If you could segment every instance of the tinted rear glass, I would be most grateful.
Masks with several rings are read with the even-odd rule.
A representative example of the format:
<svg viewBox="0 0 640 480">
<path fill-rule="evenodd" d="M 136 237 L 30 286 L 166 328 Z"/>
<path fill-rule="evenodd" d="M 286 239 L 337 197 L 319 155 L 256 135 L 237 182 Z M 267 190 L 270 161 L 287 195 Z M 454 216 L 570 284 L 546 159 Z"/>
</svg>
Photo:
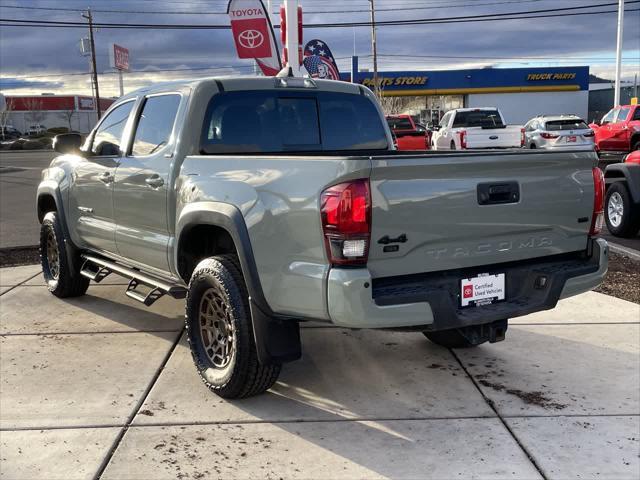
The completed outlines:
<svg viewBox="0 0 640 480">
<path fill-rule="evenodd" d="M 546 130 L 551 131 L 568 130 L 589 129 L 588 125 L 581 119 L 565 119 L 563 120 L 555 120 L 546 122 Z"/>
<path fill-rule="evenodd" d="M 497 110 L 480 110 L 474 111 L 456 112 L 454 121 L 453 128 L 464 127 L 499 127 L 504 126 L 499 113 Z"/>
<path fill-rule="evenodd" d="M 375 106 L 368 98 L 362 95 L 323 92 L 247 91 L 241 92 L 228 92 L 215 95 L 208 106 L 203 127 L 201 146 L 202 153 L 267 153 L 360 150 L 384 150 L 388 148 L 386 134 Z"/>
<path fill-rule="evenodd" d="M 387 122 L 391 130 L 409 130 L 413 128 L 411 123 L 409 119 L 405 118 L 387 118 Z"/>
</svg>

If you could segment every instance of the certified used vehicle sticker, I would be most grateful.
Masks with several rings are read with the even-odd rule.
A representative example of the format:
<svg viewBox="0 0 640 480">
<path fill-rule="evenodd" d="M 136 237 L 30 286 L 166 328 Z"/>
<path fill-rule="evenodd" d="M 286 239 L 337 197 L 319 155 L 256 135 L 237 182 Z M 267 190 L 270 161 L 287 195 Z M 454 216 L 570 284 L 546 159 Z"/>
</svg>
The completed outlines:
<svg viewBox="0 0 640 480">
<path fill-rule="evenodd" d="M 461 306 L 464 307 L 472 305 L 478 306 L 488 304 L 505 299 L 505 273 L 495 274 L 496 275 L 483 274 L 476 277 L 469 278 L 461 280 Z"/>
</svg>

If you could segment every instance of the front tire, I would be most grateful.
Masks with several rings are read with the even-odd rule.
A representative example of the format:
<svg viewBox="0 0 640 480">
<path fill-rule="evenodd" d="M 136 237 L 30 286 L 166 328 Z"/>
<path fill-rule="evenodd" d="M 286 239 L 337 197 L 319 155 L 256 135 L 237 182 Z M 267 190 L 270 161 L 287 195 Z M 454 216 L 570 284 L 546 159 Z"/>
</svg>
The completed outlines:
<svg viewBox="0 0 640 480">
<path fill-rule="evenodd" d="M 270 388 L 276 381 L 281 369 L 281 364 L 263 364 L 259 362 L 254 339 L 247 289 L 239 267 L 237 258 L 233 255 L 221 255 L 202 260 L 195 269 L 190 280 L 186 301 L 186 325 L 188 340 L 196 368 L 205 385 L 222 398 L 244 398 L 262 393 Z"/>
<path fill-rule="evenodd" d="M 49 291 L 54 295 L 60 298 L 78 297 L 85 294 L 90 282 L 88 278 L 81 275 L 78 267 L 80 258 L 72 259 L 68 258 L 61 224 L 56 212 L 48 212 L 42 222 L 40 232 L 40 253 L 43 276 Z"/>
<path fill-rule="evenodd" d="M 633 204 L 632 199 L 625 183 L 623 182 L 614 182 L 607 191 L 605 202 L 605 220 L 609 231 L 612 235 L 625 238 L 631 237 L 635 236 L 640 228 L 640 210 L 639 206 Z"/>
</svg>

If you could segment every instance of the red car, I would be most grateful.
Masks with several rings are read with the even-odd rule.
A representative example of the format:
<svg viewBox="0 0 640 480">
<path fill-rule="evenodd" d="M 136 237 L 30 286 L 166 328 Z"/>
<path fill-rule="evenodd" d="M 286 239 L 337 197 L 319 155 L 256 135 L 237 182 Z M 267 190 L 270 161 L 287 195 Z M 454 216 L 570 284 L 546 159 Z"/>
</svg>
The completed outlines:
<svg viewBox="0 0 640 480">
<path fill-rule="evenodd" d="M 640 150 L 640 105 L 622 105 L 614 108 L 603 117 L 599 123 L 590 124 L 590 128 L 595 132 L 595 141 L 597 150 L 602 153 L 609 154 L 617 154 L 621 155 L 636 150 Z"/>
<path fill-rule="evenodd" d="M 410 150 L 428 150 L 430 145 L 430 132 L 423 126 L 416 123 L 411 115 L 390 115 L 386 116 L 387 122 L 396 140 L 397 149 L 405 151 Z"/>
</svg>

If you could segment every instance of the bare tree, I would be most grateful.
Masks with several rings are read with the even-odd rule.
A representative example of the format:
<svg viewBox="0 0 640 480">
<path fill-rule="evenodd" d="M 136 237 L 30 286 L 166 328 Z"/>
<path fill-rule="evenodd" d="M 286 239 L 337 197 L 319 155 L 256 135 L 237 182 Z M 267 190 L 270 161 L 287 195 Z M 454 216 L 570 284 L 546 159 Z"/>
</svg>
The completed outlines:
<svg viewBox="0 0 640 480">
<path fill-rule="evenodd" d="M 67 121 L 69 127 L 69 131 L 73 131 L 72 124 L 72 120 L 76 112 L 74 108 L 66 110 L 60 112 L 60 116 Z"/>
<path fill-rule="evenodd" d="M 394 96 L 388 96 L 380 95 L 379 102 L 385 115 L 394 115 L 402 113 L 403 103 L 404 103 L 400 97 Z"/>
<path fill-rule="evenodd" d="M 42 111 L 43 107 L 43 103 L 41 99 L 34 97 L 29 97 L 24 100 L 25 107 L 29 111 L 28 116 L 31 122 L 35 124 L 39 124 L 44 118 L 45 113 Z"/>
<path fill-rule="evenodd" d="M 14 106 L 12 99 L 7 98 L 5 107 L 0 113 L 0 127 L 2 139 L 3 140 L 5 139 L 6 131 L 5 129 L 8 124 L 9 118 Z"/>
</svg>

